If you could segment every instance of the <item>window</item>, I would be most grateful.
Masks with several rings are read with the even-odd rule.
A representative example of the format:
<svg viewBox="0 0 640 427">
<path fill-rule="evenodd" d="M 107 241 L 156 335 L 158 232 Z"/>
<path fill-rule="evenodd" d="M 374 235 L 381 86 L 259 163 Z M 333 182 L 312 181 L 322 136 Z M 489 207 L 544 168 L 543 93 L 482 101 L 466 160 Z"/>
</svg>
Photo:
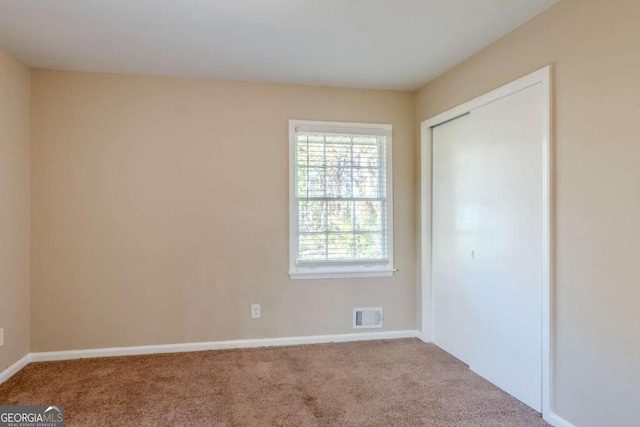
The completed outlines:
<svg viewBox="0 0 640 427">
<path fill-rule="evenodd" d="M 391 125 L 315 122 L 291 120 L 290 125 L 290 277 L 295 278 L 321 278 L 389 276 L 393 274 L 392 198 Z"/>
</svg>

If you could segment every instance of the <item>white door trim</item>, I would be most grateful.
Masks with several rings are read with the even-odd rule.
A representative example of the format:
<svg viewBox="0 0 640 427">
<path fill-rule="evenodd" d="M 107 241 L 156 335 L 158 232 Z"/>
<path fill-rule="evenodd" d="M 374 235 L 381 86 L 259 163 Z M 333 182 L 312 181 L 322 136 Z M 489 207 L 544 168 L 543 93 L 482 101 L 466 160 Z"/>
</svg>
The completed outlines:
<svg viewBox="0 0 640 427">
<path fill-rule="evenodd" d="M 552 196 L 551 191 L 552 164 L 551 157 L 551 66 L 547 66 L 515 81 L 424 121 L 421 124 L 421 210 L 420 223 L 421 237 L 420 241 L 421 263 L 421 311 L 422 315 L 421 340 L 432 342 L 432 261 L 431 257 L 432 235 L 431 225 L 432 201 L 432 128 L 509 95 L 537 84 L 542 84 L 544 124 L 543 151 L 543 233 L 542 240 L 543 244 L 542 323 L 542 402 L 543 418 L 548 419 L 552 414 L 551 408 L 552 352 L 551 330 L 552 316 L 551 286 L 552 282 L 551 215 Z"/>
</svg>

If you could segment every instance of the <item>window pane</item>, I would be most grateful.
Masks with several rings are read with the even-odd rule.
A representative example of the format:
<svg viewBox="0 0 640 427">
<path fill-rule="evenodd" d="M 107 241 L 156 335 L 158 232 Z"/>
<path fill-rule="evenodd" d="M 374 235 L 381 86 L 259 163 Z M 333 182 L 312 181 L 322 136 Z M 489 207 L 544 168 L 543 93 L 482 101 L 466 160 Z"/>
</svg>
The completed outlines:
<svg viewBox="0 0 640 427">
<path fill-rule="evenodd" d="M 386 258 L 386 253 L 383 252 L 382 235 L 377 233 L 375 234 L 358 234 L 356 237 L 356 259 L 377 259 Z"/>
<path fill-rule="evenodd" d="M 321 201 L 303 201 L 305 200 L 299 202 L 299 233 L 314 232 L 326 232 L 327 202 Z"/>
<path fill-rule="evenodd" d="M 348 136 L 334 136 L 332 137 L 327 137 L 326 154 L 326 166 L 332 166 L 349 167 L 351 164 L 351 138 Z"/>
<path fill-rule="evenodd" d="M 341 201 L 339 202 L 328 202 L 328 208 L 327 231 L 333 232 L 342 231 L 346 231 L 350 232 L 354 231 L 355 220 L 354 215 L 354 202 L 350 201 Z"/>
<path fill-rule="evenodd" d="M 299 255 L 298 259 L 302 261 L 322 261 L 326 260 L 326 237 L 324 233 L 322 234 L 314 234 L 308 235 L 300 234 L 299 239 Z"/>
<path fill-rule="evenodd" d="M 354 197 L 358 197 L 375 198 L 382 197 L 382 193 L 380 190 L 380 173 L 379 169 L 367 168 L 360 168 L 353 171 L 354 177 L 353 176 L 354 184 Z"/>
<path fill-rule="evenodd" d="M 344 166 L 342 167 L 335 166 L 326 168 L 327 185 L 326 188 L 326 197 L 339 198 L 351 197 L 352 193 L 352 169 Z"/>
<path fill-rule="evenodd" d="M 354 144 L 353 151 L 354 160 L 353 162 L 354 166 L 363 167 L 372 167 L 376 168 L 380 166 L 380 151 L 378 145 L 368 145 Z"/>
<path fill-rule="evenodd" d="M 328 235 L 328 259 L 336 261 L 353 259 L 355 243 L 354 234 L 352 233 L 332 233 Z"/>
<path fill-rule="evenodd" d="M 322 136 L 314 135 L 307 135 L 303 136 L 299 136 L 297 140 L 298 141 L 297 148 L 297 163 L 299 167 L 308 166 L 323 167 L 325 162 L 324 157 L 324 139 Z"/>
<path fill-rule="evenodd" d="M 361 231 L 383 231 L 383 217 L 384 213 L 382 210 L 383 206 L 383 202 L 377 201 L 360 201 L 355 203 L 355 209 L 357 213 L 356 220 L 356 230 Z"/>
<path fill-rule="evenodd" d="M 302 186 L 302 191 L 301 196 L 308 197 L 325 197 L 325 182 L 326 172 L 323 167 L 312 167 L 306 169 L 304 173 L 304 181 L 298 183 L 299 192 Z"/>
<path fill-rule="evenodd" d="M 307 181 L 308 177 L 308 168 L 297 168 L 296 173 L 297 177 L 297 197 L 308 197 L 307 190 L 308 185 Z"/>
</svg>

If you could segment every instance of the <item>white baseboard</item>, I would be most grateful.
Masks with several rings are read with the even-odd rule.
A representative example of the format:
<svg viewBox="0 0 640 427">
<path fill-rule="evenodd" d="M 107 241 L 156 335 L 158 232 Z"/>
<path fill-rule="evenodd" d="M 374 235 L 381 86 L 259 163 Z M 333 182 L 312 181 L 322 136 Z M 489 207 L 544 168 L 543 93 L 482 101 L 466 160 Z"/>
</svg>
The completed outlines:
<svg viewBox="0 0 640 427">
<path fill-rule="evenodd" d="M 424 333 L 420 331 L 417 331 L 417 333 L 416 338 L 417 338 L 426 343 L 431 343 L 431 337 Z"/>
<path fill-rule="evenodd" d="M 551 411 L 548 415 L 544 417 L 545 421 L 555 427 L 575 427 L 573 424 L 558 415 L 555 412 Z"/>
<path fill-rule="evenodd" d="M 191 343 L 110 348 L 31 353 L 31 362 L 69 360 L 87 358 L 122 356 L 153 354 L 187 352 L 228 349 L 299 345 L 324 343 L 407 338 L 413 338 L 418 336 L 419 332 L 414 330 L 406 330 L 402 331 L 387 331 L 377 332 L 293 337 L 236 340 Z"/>
<path fill-rule="evenodd" d="M 0 385 L 14 375 L 28 364 L 31 362 L 31 354 L 29 353 L 10 366 L 6 369 L 0 372 Z"/>
<path fill-rule="evenodd" d="M 85 358 L 107 357 L 150 354 L 171 353 L 244 348 L 299 345 L 338 342 L 345 342 L 407 338 L 413 338 L 418 336 L 420 332 L 413 330 L 406 330 L 402 331 L 386 331 L 362 333 L 293 337 L 237 340 L 174 344 L 108 348 L 48 352 L 39 352 L 29 353 L 0 373 L 0 384 L 7 380 L 31 362 L 70 360 Z"/>
</svg>

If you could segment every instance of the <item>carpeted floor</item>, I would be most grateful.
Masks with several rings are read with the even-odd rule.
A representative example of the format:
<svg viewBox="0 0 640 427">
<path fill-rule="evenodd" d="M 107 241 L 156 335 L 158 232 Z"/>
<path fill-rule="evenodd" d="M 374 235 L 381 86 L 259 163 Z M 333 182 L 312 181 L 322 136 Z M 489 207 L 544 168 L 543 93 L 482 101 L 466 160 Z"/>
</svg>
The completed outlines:
<svg viewBox="0 0 640 427">
<path fill-rule="evenodd" d="M 546 426 L 539 414 L 470 371 L 467 366 L 435 346 L 413 339 L 394 340 L 216 351 L 33 363 L 0 386 L 0 405 L 32 404 L 47 405 L 64 405 L 67 426 L 383 426 Z"/>
</svg>

